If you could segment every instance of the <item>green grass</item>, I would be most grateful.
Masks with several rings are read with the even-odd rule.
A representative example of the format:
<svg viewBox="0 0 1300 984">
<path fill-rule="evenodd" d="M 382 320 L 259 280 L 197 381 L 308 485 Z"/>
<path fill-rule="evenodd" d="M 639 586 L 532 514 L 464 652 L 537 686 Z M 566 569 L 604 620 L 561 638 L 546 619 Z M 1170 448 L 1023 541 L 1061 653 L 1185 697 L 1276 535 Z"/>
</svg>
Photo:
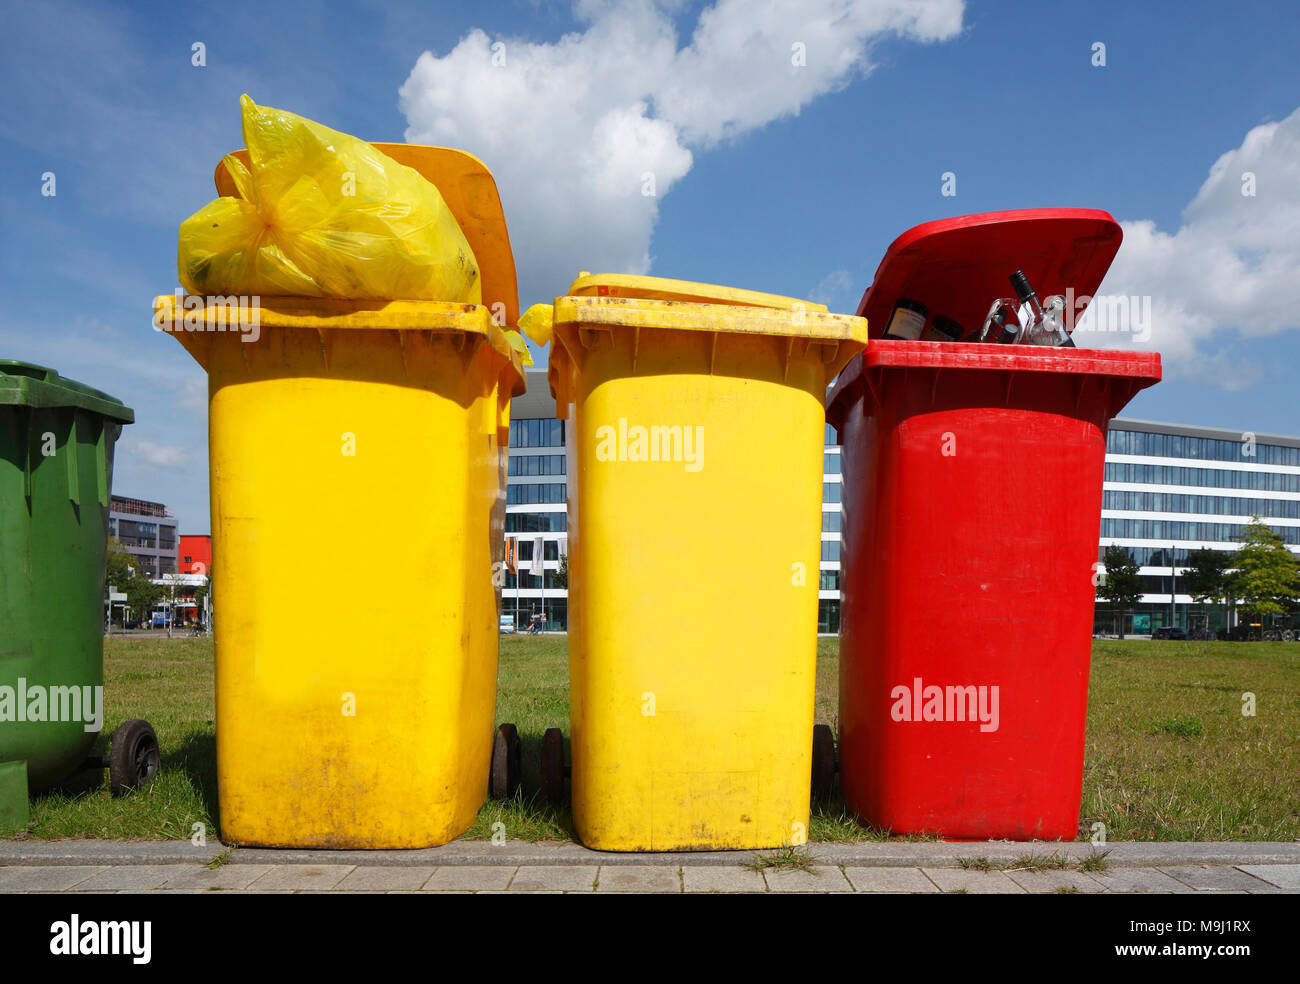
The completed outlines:
<svg viewBox="0 0 1300 984">
<path fill-rule="evenodd" d="M 1102 872 L 1109 869 L 1110 865 L 1107 859 L 1111 851 L 1107 850 L 1100 852 L 1094 851 L 1077 862 L 1077 869 L 1082 872 Z"/>
<path fill-rule="evenodd" d="M 818 874 L 813 869 L 816 858 L 812 857 L 806 849 L 791 846 L 774 853 L 756 855 L 745 867 L 749 870 L 759 872 L 766 870 L 798 870 Z"/>
<path fill-rule="evenodd" d="M 1109 840 L 1292 840 L 1300 836 L 1300 645 L 1292 643 L 1235 643 L 1100 641 L 1094 643 L 1080 837 L 1087 839 L 1094 823 L 1103 823 Z M 146 717 L 159 732 L 163 771 L 152 785 L 116 800 L 109 796 L 103 773 L 81 774 L 32 800 L 32 821 L 20 836 L 43 838 L 189 839 L 196 823 L 204 824 L 209 839 L 218 836 L 211 643 L 208 639 L 117 636 L 105 641 L 105 727 L 95 751 L 103 754 L 113 729 L 127 717 Z M 536 796 L 541 735 L 548 726 L 568 730 L 567 636 L 502 636 L 496 720 L 516 723 L 524 746 L 524 793 L 512 801 L 487 803 L 465 838 L 490 839 L 498 822 L 510 840 L 572 840 L 574 828 L 568 806 L 552 807 Z M 885 841 L 891 833 L 860 823 L 837 797 L 812 808 L 809 842 Z M 838 730 L 838 641 L 818 640 L 816 720 Z M 1256 715 L 1242 717 L 1243 693 L 1256 696 Z"/>
<path fill-rule="evenodd" d="M 1081 831 L 1085 836 L 1096 821 L 1104 824 L 1107 840 L 1228 840 L 1291 841 L 1300 836 L 1300 645 L 1293 643 L 1253 643 L 1098 641 L 1093 646 Z M 1255 716 L 1242 716 L 1245 693 L 1256 695 Z"/>
<path fill-rule="evenodd" d="M 127 718 L 145 718 L 154 726 L 160 740 L 161 770 L 155 782 L 119 799 L 109 795 L 105 771 L 82 772 L 33 799 L 26 835 L 38 838 L 189 839 L 194 836 L 194 823 L 203 823 L 206 838 L 217 839 L 217 808 L 212 645 L 210 639 L 143 636 L 118 636 L 105 639 L 105 724 L 93 751 L 105 755 L 112 732 Z"/>
</svg>

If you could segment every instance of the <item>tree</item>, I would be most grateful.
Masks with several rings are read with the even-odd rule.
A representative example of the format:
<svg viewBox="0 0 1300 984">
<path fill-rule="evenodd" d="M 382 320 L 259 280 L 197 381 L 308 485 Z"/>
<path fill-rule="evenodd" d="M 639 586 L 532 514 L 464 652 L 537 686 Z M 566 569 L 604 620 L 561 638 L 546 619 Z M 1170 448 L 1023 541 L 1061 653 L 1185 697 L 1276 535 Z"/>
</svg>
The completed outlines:
<svg viewBox="0 0 1300 984">
<path fill-rule="evenodd" d="M 553 582 L 557 587 L 567 590 L 569 579 L 569 561 L 567 552 L 560 555 L 558 570 L 554 571 Z"/>
<path fill-rule="evenodd" d="M 1253 517 L 1252 522 L 1244 528 L 1241 538 L 1242 546 L 1235 554 L 1232 562 L 1236 570 L 1230 577 L 1231 592 L 1240 599 L 1244 610 L 1259 615 L 1286 615 L 1293 606 L 1300 591 L 1300 566 L 1295 555 L 1287 548 L 1281 536 L 1260 521 L 1259 517 Z"/>
<path fill-rule="evenodd" d="M 1134 607 L 1140 602 L 1143 591 L 1138 565 L 1128 549 L 1114 545 L 1106 547 L 1103 557 L 1104 576 L 1098 586 L 1098 593 L 1121 612 Z M 1122 616 L 1119 627 L 1120 638 L 1124 637 Z"/>
<path fill-rule="evenodd" d="M 112 586 L 127 596 L 127 604 L 144 618 L 163 595 L 163 588 L 152 583 L 137 567 L 135 559 L 117 539 L 110 539 L 107 545 L 105 567 L 105 583 Z"/>
<path fill-rule="evenodd" d="M 137 612 L 142 620 L 149 616 L 153 609 L 166 593 L 164 588 L 155 584 L 138 569 L 134 569 L 132 575 L 124 587 L 118 588 L 127 594 L 127 602 L 133 610 Z"/>
<path fill-rule="evenodd" d="M 105 584 L 114 586 L 119 590 L 123 590 L 133 574 L 133 558 L 116 538 L 110 538 L 107 543 L 105 573 L 106 577 Z"/>
<path fill-rule="evenodd" d="M 1182 570 L 1180 576 L 1187 592 L 1196 602 L 1213 606 L 1226 597 L 1229 592 L 1228 569 L 1232 561 L 1232 554 L 1207 548 L 1202 548 L 1188 552 L 1188 566 Z"/>
</svg>

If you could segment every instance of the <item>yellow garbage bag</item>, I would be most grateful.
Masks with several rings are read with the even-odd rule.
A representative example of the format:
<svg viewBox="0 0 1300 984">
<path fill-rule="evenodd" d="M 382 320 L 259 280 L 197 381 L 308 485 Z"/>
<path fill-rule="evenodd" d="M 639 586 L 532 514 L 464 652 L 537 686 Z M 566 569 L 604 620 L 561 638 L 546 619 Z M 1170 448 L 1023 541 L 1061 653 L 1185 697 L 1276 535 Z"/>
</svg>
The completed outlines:
<svg viewBox="0 0 1300 984">
<path fill-rule="evenodd" d="M 472 250 L 437 187 L 413 169 L 397 163 L 368 143 L 283 110 L 258 106 L 245 94 L 241 98 L 244 137 L 251 167 L 228 155 L 224 161 L 242 198 L 218 198 L 181 223 L 177 264 L 180 281 L 189 293 L 205 295 L 288 295 L 482 302 L 479 269 Z"/>
<path fill-rule="evenodd" d="M 553 304 L 535 304 L 528 308 L 526 312 L 519 318 L 518 327 L 520 331 L 540 347 L 544 347 L 550 342 L 553 332 Z"/>
</svg>

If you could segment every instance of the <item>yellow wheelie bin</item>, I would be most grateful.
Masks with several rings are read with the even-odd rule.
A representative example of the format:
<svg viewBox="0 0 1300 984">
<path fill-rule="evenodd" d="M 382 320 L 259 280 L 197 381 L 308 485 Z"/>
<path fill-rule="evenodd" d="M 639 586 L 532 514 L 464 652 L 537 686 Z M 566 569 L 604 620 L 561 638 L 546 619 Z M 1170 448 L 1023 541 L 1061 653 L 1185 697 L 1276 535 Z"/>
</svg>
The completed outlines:
<svg viewBox="0 0 1300 984">
<path fill-rule="evenodd" d="M 571 794 L 575 827 L 584 845 L 610 851 L 750 849 L 802 843 L 807 834 L 811 779 L 826 387 L 867 342 L 867 321 L 794 299 L 704 284 L 635 276 L 581 275 L 555 304 L 548 379 L 560 414 L 569 421 L 570 706 Z M 555 775 L 554 734 L 544 744 L 544 785 Z"/>
<path fill-rule="evenodd" d="M 154 323 L 171 331 L 209 375 L 210 481 L 215 619 L 217 760 L 221 834 L 227 843 L 284 847 L 411 848 L 447 843 L 470 826 L 486 796 L 494 740 L 499 572 L 504 542 L 504 482 L 510 398 L 523 392 L 523 367 L 494 318 L 493 303 L 508 325 L 518 319 L 515 269 L 495 183 L 480 161 L 457 150 L 378 143 L 380 149 L 436 183 L 480 263 L 484 304 L 263 296 L 230 327 L 228 299 L 157 298 Z M 218 191 L 236 194 L 224 167 L 217 168 Z"/>
</svg>

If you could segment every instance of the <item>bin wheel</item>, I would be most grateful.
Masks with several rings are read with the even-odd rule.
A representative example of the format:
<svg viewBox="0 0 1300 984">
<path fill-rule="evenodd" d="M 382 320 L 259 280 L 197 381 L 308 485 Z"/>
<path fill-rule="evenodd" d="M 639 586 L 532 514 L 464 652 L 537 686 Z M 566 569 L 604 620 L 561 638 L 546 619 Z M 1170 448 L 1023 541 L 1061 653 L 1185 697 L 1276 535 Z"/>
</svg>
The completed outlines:
<svg viewBox="0 0 1300 984">
<path fill-rule="evenodd" d="M 155 731 L 147 721 L 140 719 L 130 719 L 121 724 L 113 735 L 108 762 L 111 795 L 119 796 L 133 789 L 146 785 L 157 776 L 160 766 L 160 755 L 158 741 Z"/>
<path fill-rule="evenodd" d="M 834 738 L 828 725 L 815 725 L 813 731 L 812 780 L 812 795 L 815 800 L 825 801 L 830 799 L 836 766 Z"/>
<path fill-rule="evenodd" d="M 558 804 L 562 801 L 565 775 L 563 745 L 563 736 L 560 728 L 549 728 L 544 732 L 541 750 L 541 791 L 544 799 L 550 804 Z"/>
<path fill-rule="evenodd" d="M 490 780 L 490 796 L 495 799 L 506 799 L 514 796 L 520 785 L 522 770 L 522 752 L 520 739 L 515 725 L 506 722 L 498 728 L 495 735 L 491 759 Z"/>
</svg>

